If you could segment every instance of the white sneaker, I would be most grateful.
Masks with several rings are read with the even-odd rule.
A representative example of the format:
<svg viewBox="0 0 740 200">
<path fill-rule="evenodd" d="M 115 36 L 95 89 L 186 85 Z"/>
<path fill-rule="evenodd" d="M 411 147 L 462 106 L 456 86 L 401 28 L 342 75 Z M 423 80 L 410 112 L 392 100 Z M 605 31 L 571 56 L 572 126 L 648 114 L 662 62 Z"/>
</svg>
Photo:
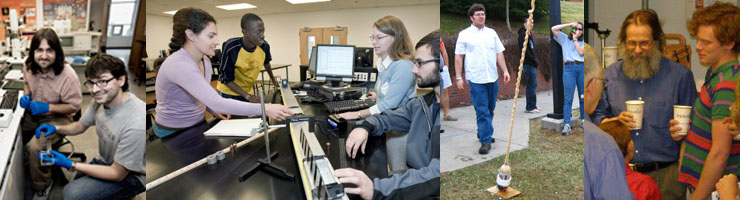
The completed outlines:
<svg viewBox="0 0 740 200">
<path fill-rule="evenodd" d="M 569 124 L 565 124 L 561 133 L 563 135 L 568 135 L 571 129 L 570 125 Z"/>
</svg>

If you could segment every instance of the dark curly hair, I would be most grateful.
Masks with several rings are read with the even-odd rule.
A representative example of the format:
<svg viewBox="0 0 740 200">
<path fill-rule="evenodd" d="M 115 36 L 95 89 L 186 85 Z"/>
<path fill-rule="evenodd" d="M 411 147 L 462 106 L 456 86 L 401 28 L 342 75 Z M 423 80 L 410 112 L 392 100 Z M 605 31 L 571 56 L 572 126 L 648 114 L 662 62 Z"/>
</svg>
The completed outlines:
<svg viewBox="0 0 740 200">
<path fill-rule="evenodd" d="M 201 9 L 189 7 L 187 8 L 183 8 L 177 11 L 173 17 L 173 33 L 170 44 L 169 43 L 170 52 L 176 51 L 183 47 L 186 41 L 185 29 L 186 30 L 190 29 L 193 33 L 198 34 L 204 29 L 209 22 L 216 23 L 214 17 L 205 11 Z"/>
<path fill-rule="evenodd" d="M 121 89 L 124 91 L 128 91 L 128 79 L 124 63 L 119 58 L 106 54 L 99 54 L 89 59 L 86 66 L 85 75 L 88 79 L 97 77 L 106 72 L 110 72 L 112 76 L 117 79 L 122 76 L 126 77 L 125 78 L 125 82 Z"/>
</svg>

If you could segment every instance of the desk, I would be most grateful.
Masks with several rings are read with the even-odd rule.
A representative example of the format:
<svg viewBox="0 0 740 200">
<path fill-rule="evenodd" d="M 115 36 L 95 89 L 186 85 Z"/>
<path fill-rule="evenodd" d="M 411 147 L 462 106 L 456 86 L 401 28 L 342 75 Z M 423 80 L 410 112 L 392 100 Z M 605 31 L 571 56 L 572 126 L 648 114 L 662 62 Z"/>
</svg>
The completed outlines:
<svg viewBox="0 0 740 200">
<path fill-rule="evenodd" d="M 279 152 L 279 157 L 272 162 L 283 167 L 296 176 L 295 182 L 274 178 L 263 172 L 259 172 L 246 181 L 239 183 L 238 178 L 260 158 L 265 156 L 264 139 L 257 139 L 237 150 L 234 156 L 228 152 L 224 161 L 214 165 L 203 165 L 183 174 L 147 191 L 147 196 L 157 199 L 304 199 L 302 184 L 299 175 L 298 166 L 290 141 L 290 137 L 285 127 L 269 134 L 271 145 L 271 150 Z M 209 139 L 199 135 L 179 144 L 170 144 L 171 140 L 156 140 L 147 144 L 146 160 L 147 164 L 147 183 L 153 181 L 206 156 L 225 148 L 234 143 L 240 141 L 236 139 Z M 364 171 L 371 179 L 377 177 L 383 178 L 387 177 L 386 166 L 385 137 L 370 137 L 366 146 L 366 154 L 359 154 L 356 159 L 347 159 L 348 166 Z M 315 134 L 334 168 L 338 170 L 340 161 L 340 146 L 337 138 L 329 134 L 325 130 L 327 114 L 323 106 L 302 105 L 302 109 L 307 116 L 316 116 Z M 172 151 L 166 147 L 177 145 L 192 147 L 178 152 Z M 332 143 L 328 151 L 324 145 L 327 141 Z"/>
<path fill-rule="evenodd" d="M 23 199 L 25 188 L 25 167 L 23 166 L 24 158 L 24 145 L 21 141 L 20 130 L 19 126 L 25 109 L 18 106 L 13 113 L 10 125 L 5 128 L 0 128 L 0 179 L 0 199 Z M 18 98 L 22 97 L 22 91 L 18 91 L 19 93 Z M 5 90 L 0 90 L 0 94 L 4 94 Z"/>
</svg>

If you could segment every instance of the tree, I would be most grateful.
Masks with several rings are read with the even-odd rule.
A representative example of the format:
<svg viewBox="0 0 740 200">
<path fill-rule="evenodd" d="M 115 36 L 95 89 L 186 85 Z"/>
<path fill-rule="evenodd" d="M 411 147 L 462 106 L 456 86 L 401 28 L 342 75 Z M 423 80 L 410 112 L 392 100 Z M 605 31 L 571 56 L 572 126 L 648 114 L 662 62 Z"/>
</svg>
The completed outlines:
<svg viewBox="0 0 740 200">
<path fill-rule="evenodd" d="M 506 0 L 506 21 L 508 30 L 511 31 L 511 28 L 509 14 L 509 0 Z"/>
</svg>

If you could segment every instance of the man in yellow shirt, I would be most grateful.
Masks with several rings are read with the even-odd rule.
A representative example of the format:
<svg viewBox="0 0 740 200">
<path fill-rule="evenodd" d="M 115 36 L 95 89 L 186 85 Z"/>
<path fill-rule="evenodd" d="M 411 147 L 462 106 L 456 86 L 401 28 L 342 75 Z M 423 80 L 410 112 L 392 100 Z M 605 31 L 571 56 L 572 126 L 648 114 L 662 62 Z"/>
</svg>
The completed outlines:
<svg viewBox="0 0 740 200">
<path fill-rule="evenodd" d="M 223 53 L 221 60 L 219 81 L 217 85 L 217 90 L 221 96 L 242 101 L 249 102 L 255 94 L 253 88 L 259 74 L 263 66 L 268 73 L 274 85 L 278 85 L 273 75 L 270 64 L 271 56 L 269 44 L 264 39 L 264 23 L 260 17 L 252 13 L 247 13 L 241 17 L 241 25 L 243 37 L 232 38 L 223 43 L 222 49 Z"/>
</svg>

